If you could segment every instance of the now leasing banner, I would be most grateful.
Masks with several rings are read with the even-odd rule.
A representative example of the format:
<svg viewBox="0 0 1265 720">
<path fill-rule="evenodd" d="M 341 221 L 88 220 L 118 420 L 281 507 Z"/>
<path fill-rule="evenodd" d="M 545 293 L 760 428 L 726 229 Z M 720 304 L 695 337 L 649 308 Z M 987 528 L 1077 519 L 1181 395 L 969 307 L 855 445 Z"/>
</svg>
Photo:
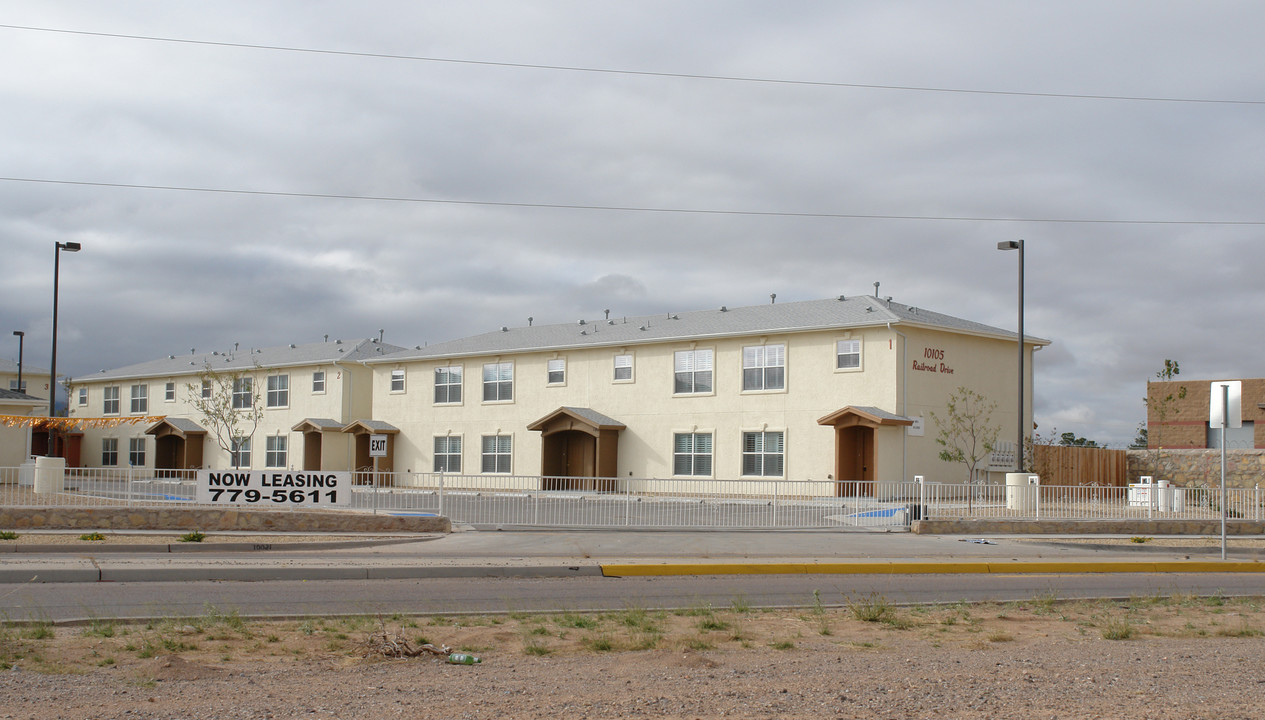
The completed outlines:
<svg viewBox="0 0 1265 720">
<path fill-rule="evenodd" d="M 352 480 L 351 472 L 292 471 L 198 470 L 196 499 L 199 504 L 212 505 L 240 505 L 276 508 L 338 506 L 350 505 Z"/>
</svg>

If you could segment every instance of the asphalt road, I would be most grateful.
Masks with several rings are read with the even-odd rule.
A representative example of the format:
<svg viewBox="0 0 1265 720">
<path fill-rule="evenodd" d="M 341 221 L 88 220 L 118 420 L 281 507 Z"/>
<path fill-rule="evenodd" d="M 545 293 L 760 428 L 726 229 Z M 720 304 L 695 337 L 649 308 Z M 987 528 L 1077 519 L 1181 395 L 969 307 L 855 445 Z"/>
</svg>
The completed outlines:
<svg viewBox="0 0 1265 720">
<path fill-rule="evenodd" d="M 434 578 L 413 580 L 142 583 L 29 584 L 8 586 L 0 593 L 0 611 L 9 621 L 38 620 L 59 622 L 97 618 L 193 617 L 211 609 L 248 616 L 292 616 L 356 614 L 454 614 L 577 610 L 616 610 L 632 606 L 650 609 L 700 606 L 727 607 L 737 601 L 752 607 L 810 606 L 817 590 L 824 605 L 844 605 L 849 597 L 866 597 L 873 592 L 897 604 L 948 603 L 963 601 L 1020 601 L 1050 594 L 1060 598 L 1126 598 L 1132 596 L 1186 594 L 1265 595 L 1265 579 L 1258 574 L 1226 573 L 1156 574 L 1129 573 L 1058 575 L 801 575 L 721 576 L 622 578 Z"/>
</svg>

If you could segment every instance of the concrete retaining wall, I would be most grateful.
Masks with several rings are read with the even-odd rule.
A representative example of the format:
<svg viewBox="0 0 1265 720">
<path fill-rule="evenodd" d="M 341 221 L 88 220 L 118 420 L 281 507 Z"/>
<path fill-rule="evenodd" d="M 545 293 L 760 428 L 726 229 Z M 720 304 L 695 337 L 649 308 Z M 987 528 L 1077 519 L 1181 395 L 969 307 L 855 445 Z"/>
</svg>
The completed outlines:
<svg viewBox="0 0 1265 720">
<path fill-rule="evenodd" d="M 1221 521 L 1199 520 L 1033 521 L 1011 520 L 919 520 L 912 523 L 912 532 L 919 534 L 958 534 L 983 536 L 1001 534 L 1055 534 L 1078 535 L 1108 534 L 1138 536 L 1173 535 L 1205 536 L 1221 534 Z M 1265 523 L 1230 520 L 1226 523 L 1226 535 L 1265 535 Z"/>
<path fill-rule="evenodd" d="M 129 509 L 104 508 L 0 508 L 0 529 L 168 530 L 185 532 L 196 531 L 301 532 L 326 533 L 451 533 L 451 521 L 446 517 L 376 515 L 351 512 L 322 512 L 318 511 L 274 512 L 239 510 L 179 508 Z"/>
</svg>

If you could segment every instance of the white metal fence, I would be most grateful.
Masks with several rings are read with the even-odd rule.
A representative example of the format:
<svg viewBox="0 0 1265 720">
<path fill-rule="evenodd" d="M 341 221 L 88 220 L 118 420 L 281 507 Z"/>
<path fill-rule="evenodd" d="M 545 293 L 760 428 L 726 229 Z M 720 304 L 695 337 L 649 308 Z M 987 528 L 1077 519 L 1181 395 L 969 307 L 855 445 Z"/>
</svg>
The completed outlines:
<svg viewBox="0 0 1265 720">
<path fill-rule="evenodd" d="M 1139 519 L 1205 520 L 1220 519 L 1220 488 L 1139 486 L 1121 487 L 906 483 L 872 483 L 821 481 L 613 478 L 603 479 L 421 473 L 355 473 L 351 511 L 393 514 L 437 514 L 465 524 L 580 527 L 779 529 L 806 528 L 903 528 L 913 519 L 1108 520 Z M 195 506 L 196 471 L 125 469 L 66 469 L 63 482 L 54 488 L 36 488 L 28 468 L 0 468 L 0 507 L 132 507 Z M 1227 490 L 1227 517 L 1238 520 L 1265 521 L 1265 497 L 1259 488 Z"/>
</svg>

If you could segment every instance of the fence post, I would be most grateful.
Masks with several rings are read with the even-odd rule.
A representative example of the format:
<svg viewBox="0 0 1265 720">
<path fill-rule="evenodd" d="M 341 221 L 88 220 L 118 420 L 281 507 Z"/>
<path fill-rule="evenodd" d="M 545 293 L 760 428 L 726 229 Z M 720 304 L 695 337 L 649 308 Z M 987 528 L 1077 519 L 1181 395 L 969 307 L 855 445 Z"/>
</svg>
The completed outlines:
<svg viewBox="0 0 1265 720">
<path fill-rule="evenodd" d="M 919 492 L 919 519 L 924 520 L 929 519 L 926 501 L 926 488 L 924 475 L 915 475 L 913 480 L 917 483 Z"/>
<path fill-rule="evenodd" d="M 130 507 L 133 505 L 133 480 L 132 473 L 133 469 L 130 463 L 125 476 L 127 484 L 127 506 Z"/>
<path fill-rule="evenodd" d="M 378 508 L 378 494 L 379 474 L 375 468 L 371 476 L 372 477 L 371 488 L 373 492 L 373 500 L 372 504 L 373 510 L 373 514 L 376 515 Z"/>
<path fill-rule="evenodd" d="M 445 513 L 444 510 L 444 473 L 440 472 L 438 476 L 438 514 L 443 517 Z"/>
<path fill-rule="evenodd" d="M 778 527 L 779 503 L 779 499 L 780 481 L 774 481 L 773 517 L 773 527 Z"/>
</svg>

